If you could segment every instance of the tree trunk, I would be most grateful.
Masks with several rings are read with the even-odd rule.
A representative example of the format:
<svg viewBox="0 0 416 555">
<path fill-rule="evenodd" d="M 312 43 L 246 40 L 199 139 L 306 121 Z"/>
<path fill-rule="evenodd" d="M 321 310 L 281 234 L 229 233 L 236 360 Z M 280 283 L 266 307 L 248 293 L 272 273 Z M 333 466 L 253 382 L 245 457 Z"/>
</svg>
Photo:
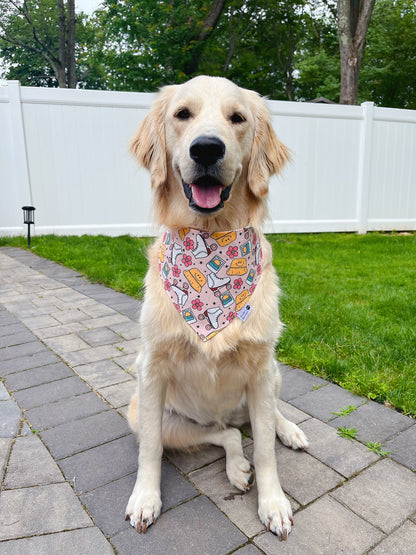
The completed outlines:
<svg viewBox="0 0 416 555">
<path fill-rule="evenodd" d="M 189 76 L 197 73 L 204 44 L 204 43 L 209 37 L 215 28 L 217 24 L 225 5 L 226 0 L 213 0 L 210 11 L 205 19 L 199 32 L 188 40 L 188 46 L 193 45 L 191 56 L 184 66 L 184 73 Z"/>
<path fill-rule="evenodd" d="M 57 77 L 58 81 L 58 86 L 61 88 L 66 88 L 67 84 L 66 79 L 66 20 L 64 2 L 63 0 L 57 0 L 58 15 L 58 29 L 59 51 L 58 58 L 59 60 Z"/>
<path fill-rule="evenodd" d="M 67 22 L 67 34 L 66 55 L 67 77 L 67 84 L 68 88 L 76 88 L 77 81 L 76 72 L 75 47 L 75 27 L 76 23 L 75 10 L 75 0 L 67 0 L 67 11 L 68 15 Z"/>
<path fill-rule="evenodd" d="M 340 104 L 357 104 L 358 100 L 358 96 L 359 76 L 362 58 L 364 51 L 366 35 L 374 6 L 375 0 L 338 0 L 338 30 L 340 51 L 341 69 L 341 81 Z"/>
</svg>

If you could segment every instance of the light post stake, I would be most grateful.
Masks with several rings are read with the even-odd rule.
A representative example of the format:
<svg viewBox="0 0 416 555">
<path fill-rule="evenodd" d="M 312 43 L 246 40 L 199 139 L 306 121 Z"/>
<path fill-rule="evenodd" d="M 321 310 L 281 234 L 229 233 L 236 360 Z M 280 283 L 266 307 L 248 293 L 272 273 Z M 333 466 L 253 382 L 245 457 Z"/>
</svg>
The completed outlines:
<svg viewBox="0 0 416 555">
<path fill-rule="evenodd" d="M 34 220 L 34 215 L 35 207 L 31 206 L 23 206 L 22 208 L 24 216 L 24 223 L 28 225 L 28 246 L 30 249 L 30 226 L 35 223 Z"/>
</svg>

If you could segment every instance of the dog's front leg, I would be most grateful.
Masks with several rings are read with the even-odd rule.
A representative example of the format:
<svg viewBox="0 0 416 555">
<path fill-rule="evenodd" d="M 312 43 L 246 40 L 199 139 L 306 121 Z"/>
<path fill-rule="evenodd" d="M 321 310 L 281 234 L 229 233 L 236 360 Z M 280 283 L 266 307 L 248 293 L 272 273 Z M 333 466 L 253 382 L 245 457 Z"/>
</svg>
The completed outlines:
<svg viewBox="0 0 416 555">
<path fill-rule="evenodd" d="M 166 380 L 162 379 L 160 375 L 153 373 L 143 364 L 138 370 L 138 417 L 140 442 L 137 479 L 126 509 L 126 520 L 130 520 L 131 525 L 136 528 L 139 533 L 145 533 L 148 527 L 155 522 L 160 513 L 162 504 L 160 491 L 161 469 L 161 460 L 163 451 L 162 438 L 162 421 L 166 392 Z"/>
<path fill-rule="evenodd" d="M 258 512 L 260 519 L 268 529 L 285 541 L 293 523 L 291 506 L 282 489 L 279 481 L 275 456 L 275 409 L 274 378 L 270 363 L 269 368 L 260 375 L 257 374 L 247 388 L 247 397 L 254 442 L 254 462 L 258 492 L 259 506 Z"/>
</svg>

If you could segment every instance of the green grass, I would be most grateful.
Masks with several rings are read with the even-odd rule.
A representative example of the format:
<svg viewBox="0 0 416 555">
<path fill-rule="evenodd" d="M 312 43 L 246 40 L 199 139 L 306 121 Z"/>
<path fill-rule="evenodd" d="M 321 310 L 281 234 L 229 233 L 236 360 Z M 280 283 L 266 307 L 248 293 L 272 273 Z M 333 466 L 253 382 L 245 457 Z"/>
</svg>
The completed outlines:
<svg viewBox="0 0 416 555">
<path fill-rule="evenodd" d="M 357 439 L 357 432 L 356 428 L 339 427 L 337 430 L 338 435 L 351 441 Z"/>
<path fill-rule="evenodd" d="M 371 233 L 363 236 L 352 234 L 323 234 L 273 235 L 267 236 L 273 245 L 274 263 L 279 275 L 282 292 L 281 303 L 281 317 L 286 326 L 278 347 L 279 360 L 335 382 L 353 392 L 391 405 L 409 414 L 416 415 L 416 232 L 409 235 Z M 151 240 L 125 236 L 116 238 L 98 236 L 68 237 L 45 236 L 33 238 L 33 252 L 73 268 L 94 281 L 98 281 L 135 297 L 139 296 L 147 266 L 146 249 Z M 0 238 L 0 246 L 26 246 L 25 238 Z"/>
</svg>

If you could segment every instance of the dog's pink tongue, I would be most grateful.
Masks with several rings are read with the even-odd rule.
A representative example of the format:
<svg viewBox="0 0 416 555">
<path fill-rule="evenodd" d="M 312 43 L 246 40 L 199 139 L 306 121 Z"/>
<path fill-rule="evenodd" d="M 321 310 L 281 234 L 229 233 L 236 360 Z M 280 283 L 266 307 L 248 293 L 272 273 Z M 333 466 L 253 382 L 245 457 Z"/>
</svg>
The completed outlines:
<svg viewBox="0 0 416 555">
<path fill-rule="evenodd" d="M 221 201 L 221 197 L 220 196 L 222 188 L 217 185 L 211 185 L 205 186 L 193 184 L 190 184 L 192 191 L 192 196 L 194 201 L 199 207 L 204 208 L 210 209 L 215 207 L 219 205 Z"/>
</svg>

